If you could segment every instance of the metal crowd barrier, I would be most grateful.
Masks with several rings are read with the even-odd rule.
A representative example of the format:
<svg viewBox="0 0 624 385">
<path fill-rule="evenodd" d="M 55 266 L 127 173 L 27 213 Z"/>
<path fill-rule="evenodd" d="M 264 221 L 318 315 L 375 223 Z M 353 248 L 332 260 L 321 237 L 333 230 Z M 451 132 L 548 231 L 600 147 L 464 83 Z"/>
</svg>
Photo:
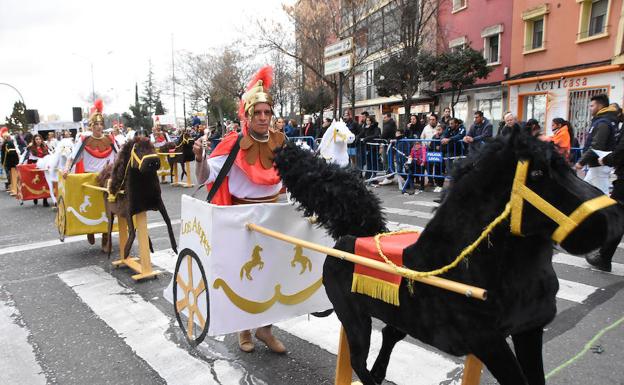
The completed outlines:
<svg viewBox="0 0 624 385">
<path fill-rule="evenodd" d="M 410 175 L 414 177 L 426 177 L 434 179 L 445 179 L 450 177 L 450 171 L 455 161 L 465 157 L 464 143 L 455 141 L 442 145 L 440 140 L 406 139 L 396 141 L 376 140 L 370 142 L 357 144 L 356 168 L 364 173 L 365 179 L 370 179 L 377 176 L 395 173 L 405 178 Z M 411 150 L 417 142 L 426 148 L 426 162 L 422 167 L 408 162 Z"/>
<path fill-rule="evenodd" d="M 316 150 L 317 146 L 317 144 L 315 138 L 311 136 L 297 136 L 295 137 L 288 137 L 288 140 L 295 142 L 300 141 L 302 141 L 306 143 L 312 150 Z"/>
</svg>

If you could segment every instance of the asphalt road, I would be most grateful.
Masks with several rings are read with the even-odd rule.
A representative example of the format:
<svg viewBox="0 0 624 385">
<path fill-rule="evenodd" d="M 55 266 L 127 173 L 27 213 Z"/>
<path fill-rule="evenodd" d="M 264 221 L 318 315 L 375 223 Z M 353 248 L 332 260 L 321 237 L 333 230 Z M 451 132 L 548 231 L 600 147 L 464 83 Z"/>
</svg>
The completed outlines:
<svg viewBox="0 0 624 385">
<path fill-rule="evenodd" d="M 282 356 L 271 353 L 259 345 L 253 354 L 239 352 L 235 336 L 208 338 L 195 349 L 188 345 L 175 320 L 172 307 L 161 295 L 171 278 L 169 270 L 158 278 L 136 283 L 127 269 L 111 267 L 111 261 L 98 247 L 89 245 L 83 235 L 60 244 L 54 222 L 54 211 L 26 201 L 22 206 L 5 192 L 0 193 L 0 360 L 0 384 L 267 384 L 272 385 L 315 384 L 333 384 L 338 324 L 335 318 L 304 317 L 277 325 L 276 333 L 288 347 L 289 353 Z M 558 254 L 554 266 L 562 285 L 558 300 L 558 316 L 545 332 L 544 356 L 546 373 L 554 372 L 548 379 L 548 384 L 623 385 L 624 380 L 624 251 L 621 247 L 616 254 L 613 274 L 591 270 L 581 258 Z M 460 384 L 463 359 L 447 356 L 410 338 L 396 346 L 389 372 L 390 384 Z M 395 185 L 376 188 L 393 227 L 424 227 L 431 216 L 435 194 L 427 192 L 414 196 L 401 196 Z M 166 230 L 156 213 L 149 213 L 150 235 L 156 252 L 154 264 L 170 265 L 176 258 L 171 252 Z M 192 190 L 163 185 L 163 196 L 177 236 L 179 232 L 180 196 Z M 481 384 L 495 384 L 486 371 Z M 376 321 L 374 328 L 377 336 L 382 325 Z"/>
</svg>

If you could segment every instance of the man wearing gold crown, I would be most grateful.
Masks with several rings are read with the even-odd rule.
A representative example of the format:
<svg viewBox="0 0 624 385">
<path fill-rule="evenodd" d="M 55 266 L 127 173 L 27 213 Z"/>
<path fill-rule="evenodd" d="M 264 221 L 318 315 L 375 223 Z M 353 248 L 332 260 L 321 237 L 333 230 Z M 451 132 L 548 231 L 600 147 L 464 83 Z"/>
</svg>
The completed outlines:
<svg viewBox="0 0 624 385">
<path fill-rule="evenodd" d="M 74 172 L 79 173 L 98 173 L 109 163 L 114 163 L 116 155 L 119 149 L 113 135 L 106 135 L 103 133 L 104 127 L 104 119 L 102 114 L 103 108 L 103 101 L 99 99 L 94 104 L 89 121 L 89 126 L 90 132 L 86 132 L 77 140 L 72 153 L 68 159 L 63 172 L 63 178 L 75 167 Z M 102 234 L 102 248 L 106 250 L 107 239 L 106 234 Z M 87 237 L 90 244 L 94 244 L 95 241 L 94 234 L 88 234 Z"/>
<path fill-rule="evenodd" d="M 247 92 L 242 96 L 239 111 L 242 127 L 241 133 L 232 132 L 225 137 L 207 158 L 204 145 L 208 144 L 205 136 L 196 141 L 193 148 L 197 163 L 197 172 L 198 183 L 206 183 L 209 191 L 209 199 L 211 203 L 219 205 L 229 205 L 276 202 L 282 186 L 281 180 L 273 164 L 273 151 L 284 143 L 285 135 L 268 129 L 273 115 L 273 100 L 268 92 L 272 79 L 272 68 L 268 66 L 262 68 L 254 77 L 247 87 Z M 287 348 L 272 333 L 270 325 L 256 329 L 255 337 L 262 341 L 274 352 L 285 353 Z M 239 348 L 245 352 L 251 352 L 255 349 L 250 330 L 239 332 Z"/>
</svg>

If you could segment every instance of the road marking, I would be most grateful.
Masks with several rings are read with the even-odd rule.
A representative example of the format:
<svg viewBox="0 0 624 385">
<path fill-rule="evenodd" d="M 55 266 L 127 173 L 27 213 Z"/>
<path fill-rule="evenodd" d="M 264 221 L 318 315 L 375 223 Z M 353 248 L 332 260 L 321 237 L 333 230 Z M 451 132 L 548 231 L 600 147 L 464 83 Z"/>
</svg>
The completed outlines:
<svg viewBox="0 0 624 385">
<path fill-rule="evenodd" d="M 415 210 L 411 210 L 398 208 L 388 207 L 383 207 L 383 210 L 385 213 L 405 216 L 416 217 L 424 219 L 429 219 L 433 218 L 434 214 Z"/>
<path fill-rule="evenodd" d="M 225 379 L 242 378 L 246 373 L 238 369 L 227 361 L 216 360 L 213 365 L 194 357 L 166 337 L 172 319 L 132 290 L 121 286 L 115 278 L 96 265 L 62 272 L 59 276 L 97 316 L 109 325 L 137 355 L 147 362 L 169 384 L 216 384 L 210 373 L 214 370 L 218 378 Z"/>
<path fill-rule="evenodd" d="M 585 258 L 573 256 L 568 254 L 562 253 L 558 253 L 553 256 L 553 262 L 587 269 L 592 269 L 597 270 L 587 263 Z M 612 262 L 612 272 L 603 272 L 609 274 L 620 276 L 624 276 L 624 264 L 616 263 Z"/>
<path fill-rule="evenodd" d="M 413 205 L 436 208 L 439 207 L 440 204 L 435 202 L 430 201 L 418 200 L 414 200 L 412 201 L 404 201 L 403 204 L 412 205 Z"/>
<path fill-rule="evenodd" d="M 13 303 L 0 300 L 0 346 L 3 346 L 0 350 L 0 384 L 14 384 L 45 385 L 47 382 L 41 366 L 37 363 L 33 347 L 28 343 L 29 332 L 27 328 L 18 324 L 20 317 L 18 310 L 15 308 Z"/>
<path fill-rule="evenodd" d="M 65 237 L 64 243 L 57 239 L 51 240 L 19 245 L 4 248 L 0 249 L 0 255 L 15 253 L 43 248 L 44 248 L 83 241 L 85 241 L 85 235 L 79 235 L 75 236 Z M 148 223 L 148 229 L 152 229 L 167 226 L 163 221 Z M 171 221 L 172 226 L 180 223 L 179 219 Z M 96 234 L 96 238 L 101 238 L 101 234 Z M 117 236 L 117 232 L 112 235 Z"/>
<path fill-rule="evenodd" d="M 424 229 L 424 227 L 392 221 L 387 221 L 386 224 L 388 228 L 389 231 L 408 230 L 414 230 L 422 232 Z"/>
<path fill-rule="evenodd" d="M 457 370 L 461 365 L 440 354 L 409 342 L 401 341 L 394 348 L 388 369 L 386 379 L 399 385 L 404 384 L 428 385 L 441 383 L 450 379 L 449 374 Z M 303 316 L 277 323 L 277 327 L 287 332 L 321 348 L 335 355 L 337 354 L 340 328 L 341 325 L 335 314 L 322 318 Z M 368 368 L 372 367 L 381 346 L 382 336 L 380 331 L 373 329 L 371 335 L 371 346 L 368 358 Z M 406 368 L 412 367 L 416 361 L 418 365 L 418 370 L 406 370 Z"/>
<path fill-rule="evenodd" d="M 578 303 L 581 303 L 587 299 L 587 297 L 600 288 L 573 281 L 570 281 L 562 279 L 558 279 L 560 287 L 557 296 L 558 298 Z"/>
</svg>

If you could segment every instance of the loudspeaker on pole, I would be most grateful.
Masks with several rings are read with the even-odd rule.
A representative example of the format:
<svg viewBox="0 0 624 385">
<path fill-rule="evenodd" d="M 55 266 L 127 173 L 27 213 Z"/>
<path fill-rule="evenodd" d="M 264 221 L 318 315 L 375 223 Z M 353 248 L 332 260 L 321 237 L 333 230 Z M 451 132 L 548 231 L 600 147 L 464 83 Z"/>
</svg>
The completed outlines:
<svg viewBox="0 0 624 385">
<path fill-rule="evenodd" d="M 82 108 L 80 107 L 74 107 L 72 108 L 73 116 L 73 122 L 80 122 L 82 119 Z"/>
<path fill-rule="evenodd" d="M 27 109 L 25 111 L 25 115 L 27 124 L 37 124 L 40 122 L 39 117 L 38 110 L 34 109 L 31 110 Z"/>
</svg>

